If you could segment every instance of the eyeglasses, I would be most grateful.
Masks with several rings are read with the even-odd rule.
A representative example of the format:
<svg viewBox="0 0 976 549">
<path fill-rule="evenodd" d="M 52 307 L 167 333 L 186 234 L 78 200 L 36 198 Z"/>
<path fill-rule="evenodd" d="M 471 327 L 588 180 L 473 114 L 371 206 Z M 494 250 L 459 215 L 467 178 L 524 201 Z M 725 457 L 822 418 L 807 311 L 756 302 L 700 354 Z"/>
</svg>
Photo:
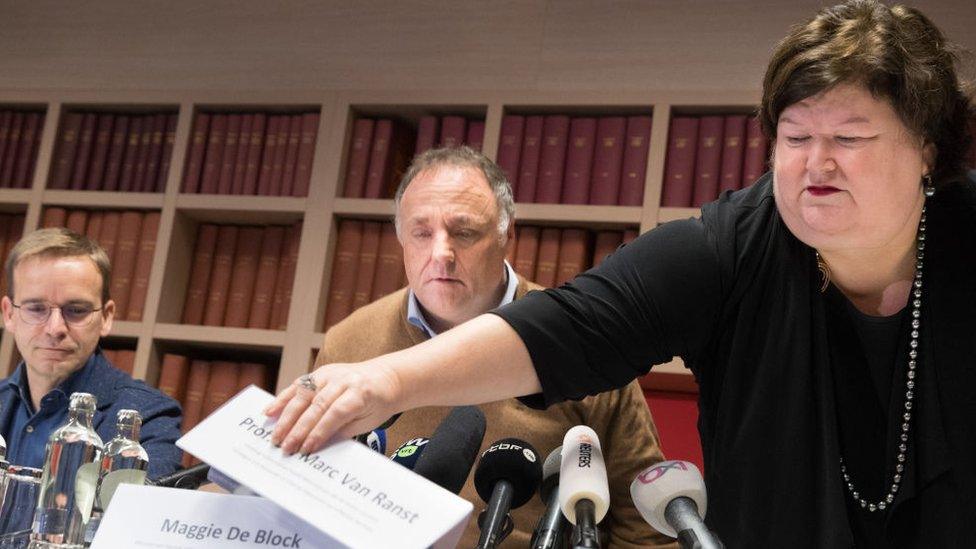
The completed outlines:
<svg viewBox="0 0 976 549">
<path fill-rule="evenodd" d="M 91 323 L 94 317 L 93 313 L 103 309 L 83 304 L 71 304 L 59 306 L 53 306 L 40 302 L 33 302 L 19 305 L 15 304 L 12 305 L 19 310 L 21 319 L 28 324 L 37 325 L 44 325 L 49 319 L 53 309 L 59 309 L 62 317 L 66 324 L 75 327 L 84 327 Z"/>
</svg>

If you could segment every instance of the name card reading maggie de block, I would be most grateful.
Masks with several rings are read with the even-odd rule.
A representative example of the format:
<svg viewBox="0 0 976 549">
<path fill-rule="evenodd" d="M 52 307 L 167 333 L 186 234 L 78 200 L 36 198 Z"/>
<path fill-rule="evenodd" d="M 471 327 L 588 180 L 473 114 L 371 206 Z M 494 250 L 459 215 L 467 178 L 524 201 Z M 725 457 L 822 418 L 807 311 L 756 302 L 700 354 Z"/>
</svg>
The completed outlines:
<svg viewBox="0 0 976 549">
<path fill-rule="evenodd" d="M 394 547 L 398 549 L 455 546 L 472 509 L 470 503 L 360 444 L 348 440 L 335 443 L 314 454 L 285 456 L 281 450 L 269 444 L 273 425 L 260 412 L 274 397 L 255 387 L 249 387 L 225 404 L 177 442 L 178 446 L 198 457 L 235 481 L 272 501 L 341 543 L 353 547 Z"/>
<path fill-rule="evenodd" d="M 120 485 L 101 523 L 92 545 L 92 549 L 145 548 L 189 549 L 233 547 L 243 549 L 251 547 L 290 549 L 316 549 L 342 546 L 338 542 L 264 498 L 145 486 Z"/>
</svg>

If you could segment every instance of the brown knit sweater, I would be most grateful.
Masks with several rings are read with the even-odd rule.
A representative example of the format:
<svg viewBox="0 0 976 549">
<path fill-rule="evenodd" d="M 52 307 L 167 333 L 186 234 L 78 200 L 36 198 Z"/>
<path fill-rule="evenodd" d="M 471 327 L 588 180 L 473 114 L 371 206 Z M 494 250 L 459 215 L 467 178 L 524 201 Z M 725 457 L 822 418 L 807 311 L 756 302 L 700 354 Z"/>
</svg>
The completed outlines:
<svg viewBox="0 0 976 549">
<path fill-rule="evenodd" d="M 641 470 L 663 459 L 657 440 L 657 433 L 639 386 L 634 382 L 623 389 L 605 393 L 576 402 L 566 402 L 542 411 L 531 409 L 514 399 L 480 405 L 487 419 L 487 429 L 481 451 L 497 439 L 515 436 L 532 444 L 544 459 L 552 449 L 562 444 L 563 435 L 574 425 L 587 424 L 598 434 L 606 461 L 610 484 L 611 504 L 607 517 L 600 523 L 603 547 L 620 548 L 661 546 L 670 539 L 650 529 L 634 508 L 629 491 L 630 483 Z M 358 362 L 415 345 L 427 339 L 425 332 L 406 321 L 408 291 L 404 288 L 359 309 L 327 332 L 315 365 L 340 362 Z M 394 449 L 410 438 L 429 437 L 451 409 L 444 407 L 428 407 L 405 412 L 387 432 L 387 448 Z M 511 513 L 516 527 L 501 546 L 522 549 L 529 545 L 532 532 L 545 507 L 537 495 L 525 505 Z M 475 491 L 471 473 L 460 495 L 474 504 L 476 510 L 458 547 L 474 547 L 478 539 L 477 515 L 485 506 Z M 515 299 L 521 298 L 527 291 L 540 288 L 520 277 Z"/>
</svg>

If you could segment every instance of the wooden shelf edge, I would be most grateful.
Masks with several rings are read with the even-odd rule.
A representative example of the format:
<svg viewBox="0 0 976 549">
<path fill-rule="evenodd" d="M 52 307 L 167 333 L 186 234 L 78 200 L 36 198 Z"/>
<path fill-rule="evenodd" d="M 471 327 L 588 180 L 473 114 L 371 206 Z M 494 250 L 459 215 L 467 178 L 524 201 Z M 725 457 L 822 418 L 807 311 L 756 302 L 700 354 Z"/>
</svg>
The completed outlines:
<svg viewBox="0 0 976 549">
<path fill-rule="evenodd" d="M 346 198 L 336 198 L 333 203 L 333 213 L 340 216 L 357 216 L 375 218 L 392 218 L 394 211 L 394 203 L 392 199 L 368 199 Z"/>
<path fill-rule="evenodd" d="M 107 337 L 118 337 L 137 338 L 142 334 L 143 323 L 140 321 L 135 321 L 113 320 L 112 330 Z"/>
<path fill-rule="evenodd" d="M 691 218 L 698 218 L 701 216 L 701 212 L 699 208 L 685 208 L 663 207 L 659 209 L 658 223 L 663 223 L 671 221 L 680 220 Z"/>
<path fill-rule="evenodd" d="M 67 206 L 111 208 L 162 209 L 164 202 L 164 195 L 160 193 L 143 193 L 127 192 L 44 190 L 42 197 L 42 203 L 46 206 Z"/>
<path fill-rule="evenodd" d="M 201 194 L 179 194 L 176 199 L 176 208 L 180 210 L 210 210 L 233 211 L 266 211 L 292 213 L 303 213 L 306 208 L 307 199 L 303 197 L 252 196 Z"/>
<path fill-rule="evenodd" d="M 263 348 L 283 348 L 287 336 L 285 331 L 189 325 L 175 324 L 156 324 L 153 333 L 153 340 L 167 340 L 201 344 L 218 347 Z"/>
<path fill-rule="evenodd" d="M 32 197 L 32 189 L 0 189 L 0 204 L 22 205 L 27 206 Z"/>
<path fill-rule="evenodd" d="M 638 206 L 602 206 L 580 205 L 550 204 L 538 204 L 516 203 L 516 223 L 525 223 L 540 222 L 564 225 L 568 225 L 584 223 L 589 224 L 602 224 L 610 226 L 639 225 L 641 220 L 642 208 Z"/>
</svg>

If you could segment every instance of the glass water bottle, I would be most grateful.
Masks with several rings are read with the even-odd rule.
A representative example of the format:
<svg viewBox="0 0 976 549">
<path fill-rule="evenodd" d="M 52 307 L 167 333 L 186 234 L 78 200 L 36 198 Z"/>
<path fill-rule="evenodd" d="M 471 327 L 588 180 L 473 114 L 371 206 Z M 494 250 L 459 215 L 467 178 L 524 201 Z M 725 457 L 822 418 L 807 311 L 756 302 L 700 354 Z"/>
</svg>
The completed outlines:
<svg viewBox="0 0 976 549">
<path fill-rule="evenodd" d="M 114 438 L 106 444 L 101 460 L 100 477 L 92 516 L 87 529 L 86 542 L 90 544 L 98 528 L 102 514 L 108 507 L 119 484 L 129 484 L 144 485 L 146 480 L 148 464 L 148 454 L 139 442 L 140 430 L 142 420 L 138 410 L 119 410 L 117 421 L 117 432 Z"/>
</svg>

